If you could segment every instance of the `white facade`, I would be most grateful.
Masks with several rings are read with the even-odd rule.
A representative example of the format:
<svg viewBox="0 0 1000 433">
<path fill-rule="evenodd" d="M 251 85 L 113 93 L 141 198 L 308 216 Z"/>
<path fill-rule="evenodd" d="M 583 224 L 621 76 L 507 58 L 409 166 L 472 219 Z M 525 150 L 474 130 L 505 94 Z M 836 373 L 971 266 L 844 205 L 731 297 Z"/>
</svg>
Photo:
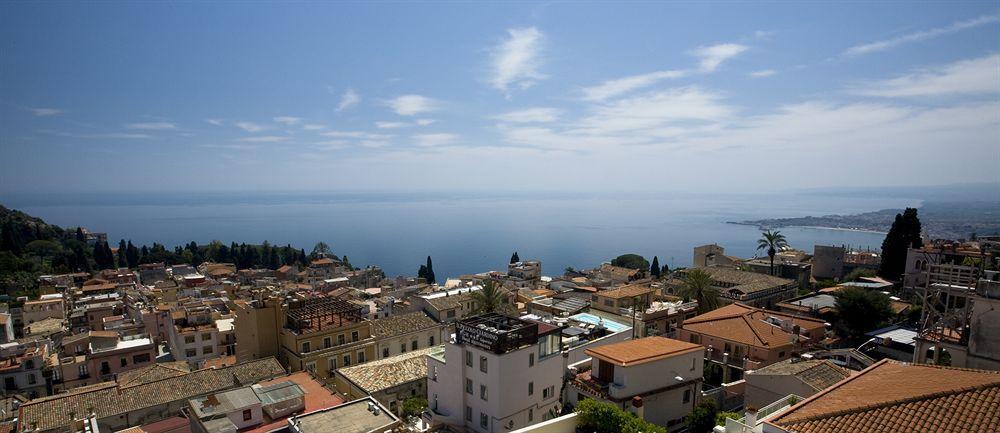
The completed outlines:
<svg viewBox="0 0 1000 433">
<path fill-rule="evenodd" d="M 562 384 L 564 361 L 558 348 L 559 335 L 557 331 L 554 351 L 551 338 L 541 337 L 537 343 L 499 355 L 468 344 L 459 344 L 453 341 L 445 344 L 444 353 L 428 355 L 428 401 L 435 420 L 451 426 L 462 427 L 469 431 L 487 433 L 499 433 L 518 429 L 553 418 L 559 413 L 559 394 Z"/>
</svg>

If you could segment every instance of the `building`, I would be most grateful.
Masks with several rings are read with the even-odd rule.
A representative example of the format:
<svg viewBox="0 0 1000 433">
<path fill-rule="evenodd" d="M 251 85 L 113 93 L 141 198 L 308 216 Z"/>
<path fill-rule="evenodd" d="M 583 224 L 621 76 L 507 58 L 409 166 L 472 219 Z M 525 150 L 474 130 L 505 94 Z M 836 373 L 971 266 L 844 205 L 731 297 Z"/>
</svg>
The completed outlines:
<svg viewBox="0 0 1000 433">
<path fill-rule="evenodd" d="M 946 433 L 998 431 L 1000 424 L 1000 372 L 962 369 L 922 364 L 912 364 L 883 360 L 857 374 L 797 403 L 780 400 L 770 407 L 763 407 L 739 420 L 727 420 L 724 433 L 812 433 L 835 432 L 869 433 L 919 431 Z"/>
<path fill-rule="evenodd" d="M 713 286 L 718 288 L 723 302 L 737 302 L 761 308 L 771 308 L 778 302 L 794 297 L 798 285 L 796 281 L 759 273 L 721 267 L 704 267 L 699 269 L 709 274 L 713 282 Z M 682 280 L 667 284 L 666 288 L 667 294 L 675 294 L 682 284 L 688 270 L 682 270 L 677 273 Z"/>
<path fill-rule="evenodd" d="M 9 396 L 19 393 L 32 398 L 48 395 L 47 384 L 43 373 L 50 343 L 48 340 L 38 340 L 24 343 L 15 342 L 0 344 L 0 379 L 3 383 L 3 396 Z"/>
<path fill-rule="evenodd" d="M 278 336 L 283 325 L 284 315 L 284 309 L 282 305 L 282 299 L 275 297 L 250 300 L 238 300 L 234 301 L 235 308 L 234 330 L 236 337 L 236 354 L 238 362 L 242 362 L 269 357 L 276 357 L 278 353 Z"/>
<path fill-rule="evenodd" d="M 175 359 L 187 361 L 195 364 L 204 359 L 218 356 L 220 347 L 219 330 L 215 323 L 214 310 L 205 305 L 181 309 L 179 316 L 174 318 L 174 325 L 168 329 L 168 344 Z"/>
<path fill-rule="evenodd" d="M 540 322 L 517 319 L 494 313 L 459 320 L 456 324 L 455 340 L 447 342 L 442 352 L 434 352 L 427 356 L 428 382 L 428 395 L 432 424 L 442 424 L 474 432 L 498 433 L 516 429 L 553 418 L 559 413 L 559 396 L 564 368 L 561 353 L 560 328 Z"/>
<path fill-rule="evenodd" d="M 366 397 L 329 408 L 306 413 L 289 418 L 287 430 L 290 433 L 379 433 L 392 432 L 397 427 L 401 425 L 400 419 L 373 398 Z"/>
<path fill-rule="evenodd" d="M 826 323 L 821 320 L 771 311 L 736 303 L 685 320 L 678 331 L 678 339 L 702 345 L 707 348 L 706 359 L 709 363 L 706 373 L 714 376 L 709 381 L 714 383 L 727 383 L 741 379 L 744 371 L 756 369 L 790 358 L 811 348 L 819 346 L 826 333 Z"/>
<path fill-rule="evenodd" d="M 111 331 L 91 331 L 87 333 L 64 338 L 62 350 L 49 358 L 49 367 L 52 371 L 52 388 L 56 392 L 115 379 L 116 376 L 122 373 L 154 364 L 157 356 L 157 347 L 147 335 L 137 335 L 123 336 Z"/>
<path fill-rule="evenodd" d="M 218 369 L 207 369 L 165 377 L 141 376 L 126 384 L 120 381 L 103 383 L 27 402 L 20 407 L 20 427 L 42 433 L 62 433 L 72 421 L 91 413 L 101 431 L 113 431 L 163 420 L 175 415 L 188 406 L 188 400 L 195 397 L 245 386 L 285 374 L 284 370 L 274 358 L 267 358 Z"/>
<path fill-rule="evenodd" d="M 482 286 L 473 286 L 468 288 L 462 288 L 436 292 L 424 295 L 416 296 L 411 298 L 414 308 L 422 310 L 435 320 L 442 323 L 452 323 L 457 320 L 461 319 L 470 314 L 475 310 L 476 304 L 470 292 L 481 290 Z"/>
<path fill-rule="evenodd" d="M 965 266 L 929 264 L 922 308 L 923 314 L 920 333 L 915 339 L 914 362 L 922 363 L 927 362 L 939 363 L 959 367 L 995 370 L 1000 370 L 1000 271 L 986 271 L 979 275 L 978 269 Z"/>
<path fill-rule="evenodd" d="M 330 382 L 336 369 L 366 362 L 375 359 L 375 346 L 372 331 L 371 322 L 365 319 L 362 307 L 341 299 L 324 297 L 290 301 L 284 319 L 284 326 L 280 329 L 278 358 L 291 372 L 304 370 L 311 371 L 317 378 Z"/>
<path fill-rule="evenodd" d="M 64 300 L 62 294 L 55 294 L 51 295 L 42 295 L 40 300 L 25 301 L 22 312 L 22 319 L 25 326 L 49 318 L 65 319 Z"/>
<path fill-rule="evenodd" d="M 654 288 L 648 283 L 638 283 L 607 290 L 595 292 L 591 296 L 591 308 L 600 310 L 615 314 L 620 314 L 621 309 L 631 308 L 635 302 L 642 306 L 651 305 L 653 293 L 658 290 Z"/>
<path fill-rule="evenodd" d="M 445 326 L 435 321 L 421 311 L 399 314 L 371 321 L 371 326 L 375 341 L 375 352 L 380 359 L 415 351 L 442 344 Z"/>
<path fill-rule="evenodd" d="M 809 360 L 797 358 L 787 360 L 772 364 L 757 370 L 748 371 L 745 376 L 745 405 L 749 407 L 761 408 L 792 394 L 804 397 L 809 397 L 851 376 L 850 371 L 827 360 Z"/>
<path fill-rule="evenodd" d="M 513 279 L 526 282 L 532 282 L 537 283 L 541 277 L 541 263 L 536 260 L 528 260 L 511 263 L 508 266 L 508 271 L 507 275 Z"/>
<path fill-rule="evenodd" d="M 14 322 L 12 315 L 8 312 L 0 312 L 0 344 L 12 342 L 15 339 Z"/>
<path fill-rule="evenodd" d="M 833 294 L 821 292 L 800 296 L 775 304 L 776 310 L 784 313 L 809 316 L 818 318 L 827 317 L 836 311 L 836 298 Z"/>
<path fill-rule="evenodd" d="M 589 367 L 573 376 L 567 388 L 566 401 L 573 406 L 586 397 L 609 402 L 634 413 L 648 422 L 667 427 L 671 431 L 682 428 L 684 417 L 694 409 L 700 395 L 703 371 L 704 346 L 697 344 L 660 337 L 648 337 L 587 349 L 586 353 L 592 357 Z"/>
<path fill-rule="evenodd" d="M 742 260 L 736 257 L 725 255 L 723 247 L 716 244 L 710 244 L 693 248 L 692 267 L 698 268 L 705 267 L 734 267 L 740 264 Z"/>
<path fill-rule="evenodd" d="M 824 279 L 833 280 L 838 280 L 844 277 L 844 269 L 845 247 L 815 245 L 812 261 L 812 276 L 818 280 Z"/>
<path fill-rule="evenodd" d="M 335 374 L 334 384 L 339 393 L 346 396 L 349 400 L 372 396 L 397 416 L 402 416 L 403 402 L 410 397 L 426 398 L 427 394 L 427 365 L 426 356 L 435 351 L 439 352 L 443 350 L 442 345 L 409 352 L 404 354 L 381 359 L 360 365 L 338 369 Z"/>
<path fill-rule="evenodd" d="M 871 331 L 865 334 L 869 339 L 858 348 L 859 351 L 874 359 L 880 359 L 887 358 L 900 361 L 909 362 L 915 358 L 916 340 L 919 336 L 919 331 L 906 328 L 899 325 L 892 325 L 887 327 Z"/>
</svg>

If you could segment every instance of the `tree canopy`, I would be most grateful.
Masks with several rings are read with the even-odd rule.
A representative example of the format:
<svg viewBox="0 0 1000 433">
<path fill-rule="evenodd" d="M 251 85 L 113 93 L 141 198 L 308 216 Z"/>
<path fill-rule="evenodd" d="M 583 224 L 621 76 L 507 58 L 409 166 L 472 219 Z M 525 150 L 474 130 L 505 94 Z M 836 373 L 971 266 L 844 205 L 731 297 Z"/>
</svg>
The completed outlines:
<svg viewBox="0 0 1000 433">
<path fill-rule="evenodd" d="M 650 265 L 646 259 L 639 255 L 629 253 L 631 254 L 624 254 L 617 257 L 611 261 L 611 265 L 621 267 L 645 271 L 649 269 Z"/>
<path fill-rule="evenodd" d="M 649 274 L 655 278 L 659 278 L 661 275 L 661 268 L 659 264 L 658 257 L 655 255 L 649 269 Z"/>
<path fill-rule="evenodd" d="M 637 417 L 632 413 L 621 409 L 613 404 L 593 399 L 586 399 L 579 402 L 575 410 L 578 417 L 578 425 L 588 432 L 601 433 L 667 433 L 665 428 L 648 422 Z"/>
<path fill-rule="evenodd" d="M 471 297 L 474 302 L 475 306 L 473 313 L 477 314 L 494 313 L 492 312 L 506 313 L 512 311 L 513 307 L 510 302 L 507 291 L 502 288 L 498 283 L 492 280 L 485 281 L 481 290 L 471 292 Z"/>
<path fill-rule="evenodd" d="M 519 257 L 518 252 L 515 251 L 512 255 L 510 259 L 510 263 L 513 264 L 521 261 Z"/>
<path fill-rule="evenodd" d="M 765 230 L 767 231 L 762 232 L 762 236 L 758 241 L 757 251 L 765 250 L 770 260 L 770 274 L 774 276 L 774 258 L 777 252 L 788 246 L 785 236 L 778 231 Z"/>
<path fill-rule="evenodd" d="M 713 399 L 706 398 L 701 400 L 691 413 L 685 417 L 685 422 L 689 432 L 694 433 L 707 433 L 712 432 L 716 424 L 718 413 L 718 409 L 716 403 Z"/>
<path fill-rule="evenodd" d="M 835 303 L 838 317 L 837 326 L 839 330 L 848 336 L 858 337 L 878 328 L 889 320 L 894 315 L 891 306 L 891 301 L 888 296 L 883 293 L 853 286 L 848 286 L 836 293 L 836 299 Z"/>
<path fill-rule="evenodd" d="M 905 269 L 906 258 L 909 248 L 919 248 L 923 245 L 921 237 L 921 224 L 917 215 L 917 208 L 906 208 L 902 214 L 897 214 L 893 223 L 882 244 L 882 255 L 878 275 L 884 278 L 899 281 Z"/>
<path fill-rule="evenodd" d="M 721 305 L 720 294 L 719 290 L 713 286 L 713 281 L 710 275 L 703 270 L 695 268 L 686 272 L 686 276 L 683 285 L 680 289 L 678 294 L 686 299 L 698 301 L 698 313 L 700 314 L 717 309 Z"/>
</svg>

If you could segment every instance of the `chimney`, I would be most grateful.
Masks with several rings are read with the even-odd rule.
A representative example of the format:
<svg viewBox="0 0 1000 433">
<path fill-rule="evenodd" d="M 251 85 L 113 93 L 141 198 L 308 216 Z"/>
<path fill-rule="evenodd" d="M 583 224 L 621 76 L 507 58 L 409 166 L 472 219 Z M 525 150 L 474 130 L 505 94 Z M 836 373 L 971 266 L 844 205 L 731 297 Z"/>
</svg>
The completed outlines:
<svg viewBox="0 0 1000 433">
<path fill-rule="evenodd" d="M 632 411 L 639 419 L 644 419 L 644 415 L 643 400 L 641 396 L 635 396 L 631 399 Z"/>
<path fill-rule="evenodd" d="M 751 405 L 747 405 L 745 412 L 745 420 L 744 424 L 753 429 L 756 427 L 757 421 L 757 409 Z"/>
</svg>

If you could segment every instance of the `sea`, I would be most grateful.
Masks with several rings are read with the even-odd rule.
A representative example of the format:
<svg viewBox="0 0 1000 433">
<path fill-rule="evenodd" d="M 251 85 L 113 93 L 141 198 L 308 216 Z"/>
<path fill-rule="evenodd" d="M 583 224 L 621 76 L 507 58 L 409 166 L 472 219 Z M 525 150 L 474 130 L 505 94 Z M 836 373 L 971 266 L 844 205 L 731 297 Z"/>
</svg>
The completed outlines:
<svg viewBox="0 0 1000 433">
<path fill-rule="evenodd" d="M 650 194 L 603 192 L 599 193 L 335 192 L 200 193 L 0 194 L 0 203 L 62 226 L 82 226 L 94 232 L 106 232 L 113 245 L 123 238 L 137 244 L 162 243 L 170 248 L 193 241 L 202 244 L 210 241 L 287 244 L 310 251 L 319 240 L 327 243 L 336 255 L 346 255 L 354 266 L 378 265 L 390 276 L 413 275 L 430 255 L 437 278 L 504 269 L 515 250 L 521 259 L 541 260 L 543 275 L 558 276 L 568 267 L 583 269 L 595 267 L 621 254 L 636 253 L 671 267 L 690 266 L 694 246 L 713 243 L 723 246 L 727 254 L 748 258 L 760 254 L 755 248 L 761 232 L 757 227 L 728 223 L 753 219 L 848 214 L 919 205 L 920 199 L 887 195 L 879 196 L 839 195 L 822 193 L 736 194 L 702 194 L 690 193 Z M 879 251 L 884 233 L 803 227 L 780 228 L 792 247 L 812 252 L 814 245 L 839 245 Z"/>
</svg>

